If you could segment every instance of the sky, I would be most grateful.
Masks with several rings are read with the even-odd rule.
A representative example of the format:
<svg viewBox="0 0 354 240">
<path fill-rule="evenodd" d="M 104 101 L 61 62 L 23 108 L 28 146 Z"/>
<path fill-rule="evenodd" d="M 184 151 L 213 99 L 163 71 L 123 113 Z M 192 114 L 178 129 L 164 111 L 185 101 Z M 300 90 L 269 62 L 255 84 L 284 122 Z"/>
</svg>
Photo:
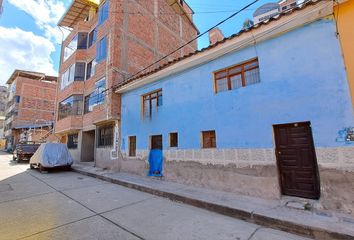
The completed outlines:
<svg viewBox="0 0 354 240">
<path fill-rule="evenodd" d="M 3 5 L 3 12 L 0 18 L 0 85 L 4 85 L 12 73 L 16 69 L 27 70 L 43 72 L 49 75 L 57 75 L 58 72 L 61 48 L 61 43 L 65 34 L 56 26 L 59 20 L 72 0 L 4 0 Z M 253 1 L 254 0 L 185 0 L 195 12 L 194 21 L 200 32 L 204 32 L 232 14 Z M 274 0 L 261 0 L 254 5 L 223 24 L 219 27 L 223 32 L 225 36 L 229 36 L 234 33 L 238 32 L 242 27 L 244 20 L 248 18 L 252 19 L 252 15 L 256 8 L 267 2 L 276 1 Z M 198 40 L 198 48 L 207 47 L 209 43 L 208 36 L 205 35 Z"/>
</svg>

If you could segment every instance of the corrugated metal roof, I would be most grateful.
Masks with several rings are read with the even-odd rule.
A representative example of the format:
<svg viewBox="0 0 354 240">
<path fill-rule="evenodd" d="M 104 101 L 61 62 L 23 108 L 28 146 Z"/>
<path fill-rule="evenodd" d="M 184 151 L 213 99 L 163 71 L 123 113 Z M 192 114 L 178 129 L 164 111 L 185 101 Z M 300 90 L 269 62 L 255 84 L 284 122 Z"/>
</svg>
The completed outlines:
<svg viewBox="0 0 354 240">
<path fill-rule="evenodd" d="M 155 69 L 138 75 L 128 80 L 123 82 L 116 86 L 116 90 L 117 89 L 130 83 L 134 81 L 153 74 L 174 64 L 192 56 L 196 55 L 214 48 L 232 39 L 234 39 L 247 32 L 251 31 L 251 30 L 260 28 L 272 22 L 277 21 L 283 17 L 293 14 L 295 12 L 301 11 L 309 6 L 314 5 L 320 2 L 329 1 L 331 0 L 308 0 L 294 8 L 288 10 L 284 12 L 279 13 L 279 14 L 267 20 L 254 25 L 247 29 L 243 29 L 237 33 L 225 38 L 222 40 L 214 44 L 207 47 L 188 54 L 183 56 L 179 58 L 174 59 L 160 66 Z"/>
</svg>

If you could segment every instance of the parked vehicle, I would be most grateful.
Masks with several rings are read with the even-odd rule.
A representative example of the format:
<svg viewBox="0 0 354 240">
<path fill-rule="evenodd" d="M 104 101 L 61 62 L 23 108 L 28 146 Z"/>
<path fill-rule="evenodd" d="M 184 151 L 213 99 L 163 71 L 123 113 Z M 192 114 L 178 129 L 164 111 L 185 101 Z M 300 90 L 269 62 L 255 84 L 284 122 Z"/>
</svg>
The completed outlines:
<svg viewBox="0 0 354 240">
<path fill-rule="evenodd" d="M 30 161 L 30 168 L 32 169 L 37 168 L 41 171 L 51 168 L 54 168 L 63 167 L 67 169 L 70 169 L 72 164 L 73 164 L 73 159 L 66 145 L 65 144 L 55 143 L 45 143 L 43 144 L 42 144 L 31 158 Z"/>
<path fill-rule="evenodd" d="M 31 142 L 21 142 L 17 144 L 14 151 L 13 152 L 13 160 L 18 162 L 25 161 L 29 161 L 39 147 L 40 145 L 39 143 Z"/>
</svg>

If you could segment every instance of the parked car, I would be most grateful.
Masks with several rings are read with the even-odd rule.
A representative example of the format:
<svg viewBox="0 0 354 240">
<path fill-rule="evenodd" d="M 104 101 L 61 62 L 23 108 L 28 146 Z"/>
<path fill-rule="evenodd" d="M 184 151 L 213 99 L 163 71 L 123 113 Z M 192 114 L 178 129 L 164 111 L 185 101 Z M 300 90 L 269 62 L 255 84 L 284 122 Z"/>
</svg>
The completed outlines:
<svg viewBox="0 0 354 240">
<path fill-rule="evenodd" d="M 34 154 L 38 148 L 39 148 L 40 144 L 33 142 L 21 142 L 17 144 L 14 151 L 13 152 L 13 160 L 18 162 L 25 161 L 29 161 L 30 159 Z"/>
<path fill-rule="evenodd" d="M 56 168 L 63 167 L 67 169 L 70 169 L 72 164 L 73 164 L 73 159 L 66 145 L 65 144 L 55 143 L 45 143 L 43 144 L 42 144 L 31 158 L 30 161 L 30 168 L 32 169 L 37 168 L 41 171 L 51 168 Z"/>
</svg>

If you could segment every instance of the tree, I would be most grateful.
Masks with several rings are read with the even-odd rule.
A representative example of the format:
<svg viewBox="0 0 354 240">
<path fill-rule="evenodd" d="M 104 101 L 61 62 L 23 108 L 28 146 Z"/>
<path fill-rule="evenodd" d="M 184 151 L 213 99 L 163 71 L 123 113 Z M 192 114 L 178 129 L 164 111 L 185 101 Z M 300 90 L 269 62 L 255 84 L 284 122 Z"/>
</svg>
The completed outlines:
<svg viewBox="0 0 354 240">
<path fill-rule="evenodd" d="M 243 23 L 243 28 L 241 29 L 247 29 L 253 26 L 254 24 L 254 22 L 252 20 L 248 19 L 246 19 Z"/>
</svg>

